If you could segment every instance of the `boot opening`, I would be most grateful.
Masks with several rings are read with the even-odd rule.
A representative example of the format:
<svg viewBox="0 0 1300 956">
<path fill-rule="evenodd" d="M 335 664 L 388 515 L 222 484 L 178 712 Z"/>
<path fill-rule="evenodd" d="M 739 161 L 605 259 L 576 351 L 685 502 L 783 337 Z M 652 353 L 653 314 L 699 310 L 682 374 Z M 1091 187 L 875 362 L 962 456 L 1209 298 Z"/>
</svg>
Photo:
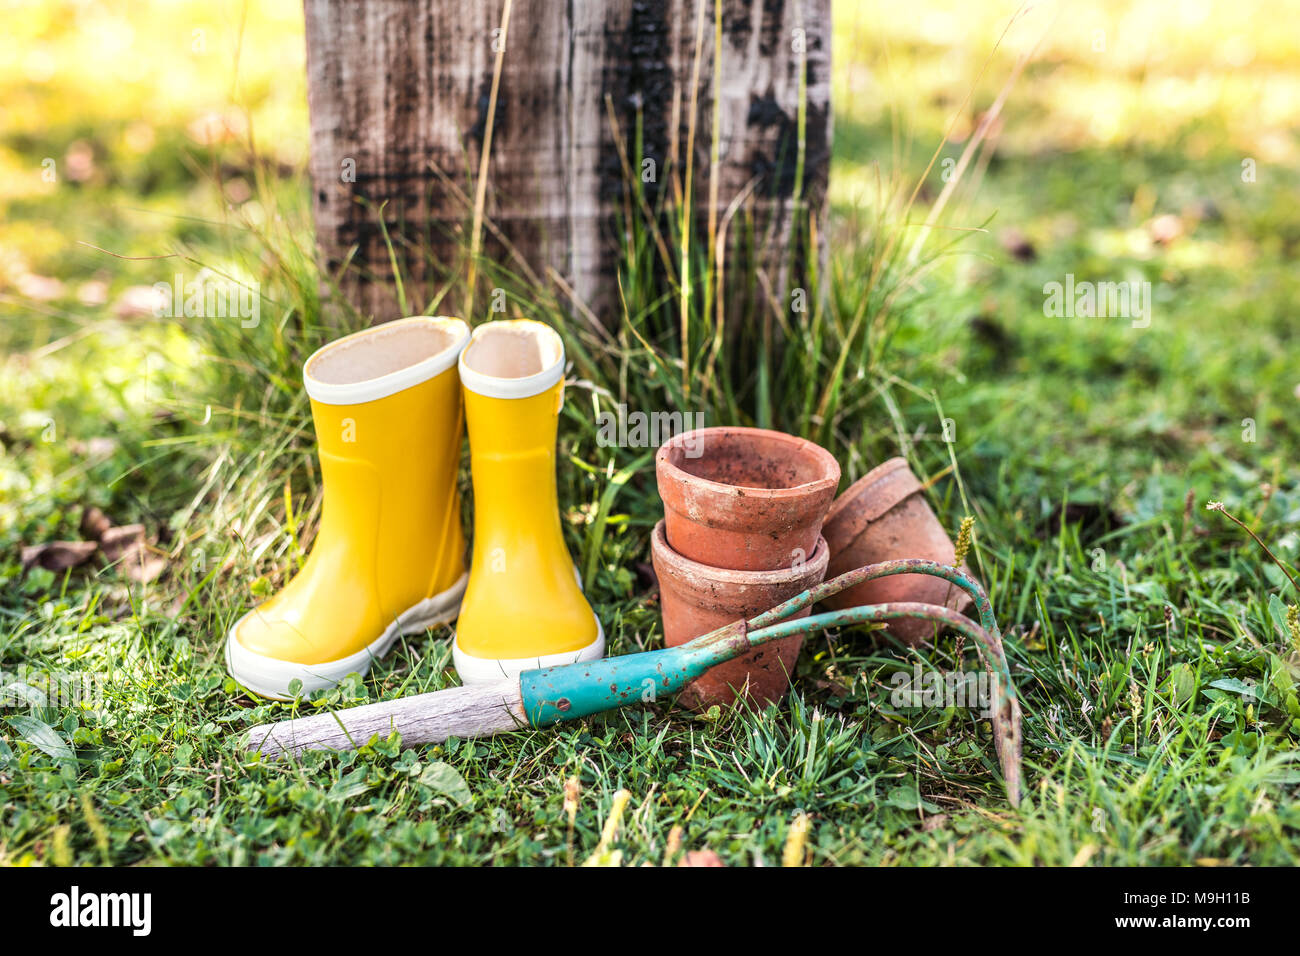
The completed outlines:
<svg viewBox="0 0 1300 956">
<path fill-rule="evenodd" d="M 521 379 L 540 374 L 552 368 L 563 359 L 563 345 L 557 333 L 541 322 L 525 321 L 498 321 L 479 327 L 463 357 L 463 363 L 471 371 L 494 378 Z"/>
<path fill-rule="evenodd" d="M 794 440 L 787 436 L 758 429 L 730 429 L 724 428 L 699 430 L 693 433 L 694 453 L 679 437 L 665 444 L 663 453 L 668 464 L 693 477 L 725 485 L 778 491 L 797 489 L 828 480 L 838 481 L 838 469 L 828 452 L 811 443 Z"/>
<path fill-rule="evenodd" d="M 320 351 L 307 365 L 306 372 L 308 379 L 326 386 L 351 385 L 371 381 L 419 365 L 458 345 L 464 335 L 464 325 L 457 320 L 450 322 L 430 318 L 426 321 L 402 321 L 347 337 Z"/>
</svg>

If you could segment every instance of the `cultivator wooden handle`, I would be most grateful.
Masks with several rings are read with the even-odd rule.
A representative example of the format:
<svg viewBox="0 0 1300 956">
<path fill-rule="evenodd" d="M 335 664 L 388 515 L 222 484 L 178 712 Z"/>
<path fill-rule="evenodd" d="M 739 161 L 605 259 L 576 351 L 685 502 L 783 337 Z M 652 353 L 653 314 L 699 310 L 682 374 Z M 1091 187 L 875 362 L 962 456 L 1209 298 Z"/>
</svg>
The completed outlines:
<svg viewBox="0 0 1300 956">
<path fill-rule="evenodd" d="M 711 668 L 766 642 L 830 627 L 904 619 L 924 620 L 950 627 L 973 641 L 996 680 L 991 708 L 995 744 L 1011 802 L 1019 803 L 1020 712 L 989 601 L 981 588 L 965 571 L 925 560 L 890 561 L 845 573 L 747 621 L 737 621 L 677 647 L 527 671 L 516 678 L 444 690 L 258 726 L 246 733 L 246 747 L 273 757 L 316 749 L 338 750 L 358 747 L 374 737 L 399 732 L 404 747 L 440 742 L 452 736 L 468 738 L 550 725 L 673 694 Z M 873 578 L 904 573 L 933 574 L 971 593 L 981 620 L 980 625 L 947 608 L 915 602 L 854 607 L 792 620 L 787 617 L 828 596 Z"/>
</svg>

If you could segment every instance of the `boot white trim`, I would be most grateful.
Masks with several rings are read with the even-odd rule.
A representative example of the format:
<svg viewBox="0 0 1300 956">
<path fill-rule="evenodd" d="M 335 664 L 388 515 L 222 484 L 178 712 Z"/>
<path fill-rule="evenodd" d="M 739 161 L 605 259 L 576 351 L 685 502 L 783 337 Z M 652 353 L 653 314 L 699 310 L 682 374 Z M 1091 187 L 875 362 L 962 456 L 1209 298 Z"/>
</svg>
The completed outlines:
<svg viewBox="0 0 1300 956">
<path fill-rule="evenodd" d="M 427 381 L 455 366 L 461 353 L 470 339 L 469 327 L 461 319 L 443 316 L 413 316 L 386 323 L 342 337 L 318 349 L 304 364 L 304 385 L 309 396 L 315 401 L 329 405 L 355 405 L 382 399 Z M 393 345 L 393 358 L 401 362 L 402 337 L 422 326 L 443 333 L 447 338 L 447 344 L 436 352 L 415 363 L 356 381 L 330 381 L 316 372 L 318 359 L 324 364 L 343 360 L 347 353 L 361 346 L 373 349 L 386 340 Z M 380 368 L 393 364 L 391 360 L 380 363 Z"/>
<path fill-rule="evenodd" d="M 365 674 L 373 662 L 386 654 L 398 636 L 422 631 L 454 620 L 459 611 L 468 581 L 468 574 L 463 574 L 451 588 L 418 603 L 399 615 L 374 642 L 359 652 L 337 660 L 315 664 L 304 664 L 272 658 L 251 651 L 237 640 L 236 635 L 242 622 L 256 610 L 248 612 L 230 629 L 225 646 L 225 660 L 228 671 L 239 684 L 261 696 L 279 700 L 292 699 L 287 687 L 295 678 L 302 681 L 301 695 L 305 697 L 315 690 L 335 686 L 350 673 Z"/>
<path fill-rule="evenodd" d="M 563 379 L 565 360 L 563 341 L 554 329 L 544 323 L 528 319 L 490 321 L 475 328 L 469 343 L 459 355 L 459 374 L 463 385 L 470 391 L 486 397 L 506 399 L 523 399 L 543 393 Z M 497 357 L 499 365 L 505 370 L 536 369 L 525 374 L 512 375 L 506 370 L 494 374 L 474 369 L 467 359 L 482 363 L 471 356 L 476 349 L 483 349 L 496 339 L 503 352 Z M 509 348 L 520 343 L 532 344 L 530 349 L 519 351 Z"/>
<path fill-rule="evenodd" d="M 502 659 L 491 659 L 472 656 L 462 650 L 457 637 L 453 639 L 453 663 L 462 683 L 468 685 L 500 680 L 504 677 L 516 677 L 524 671 L 559 665 L 598 660 L 605 655 L 605 638 L 600 621 L 596 618 L 598 633 L 592 643 L 578 650 L 526 658 Z"/>
</svg>

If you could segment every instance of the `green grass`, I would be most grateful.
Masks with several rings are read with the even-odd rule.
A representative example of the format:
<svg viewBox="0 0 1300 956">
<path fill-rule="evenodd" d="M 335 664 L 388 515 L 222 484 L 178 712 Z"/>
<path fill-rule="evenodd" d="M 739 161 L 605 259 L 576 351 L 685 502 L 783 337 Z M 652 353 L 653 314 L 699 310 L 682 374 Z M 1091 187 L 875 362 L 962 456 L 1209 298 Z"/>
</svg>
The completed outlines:
<svg viewBox="0 0 1300 956">
<path fill-rule="evenodd" d="M 851 630 L 809 639 L 788 701 L 764 712 L 695 715 L 660 704 L 541 732 L 400 751 L 395 740 L 282 766 L 248 759 L 232 743 L 242 729 L 287 715 L 290 706 L 250 700 L 225 677 L 219 649 L 229 624 L 292 574 L 317 525 L 320 487 L 299 363 L 336 331 L 323 327 L 295 142 L 306 132 L 300 80 L 281 82 L 301 45 L 290 3 L 245 28 L 236 101 L 285 136 L 202 147 L 186 132 L 192 114 L 225 105 L 231 60 L 143 58 L 144 79 L 107 98 L 74 65 L 82 34 L 52 18 L 14 27 L 59 64 L 46 87 L 24 86 L 17 57 L 0 90 L 24 90 L 0 128 L 5 234 L 0 237 L 0 671 L 30 667 L 105 675 L 103 704 L 0 712 L 0 863 L 580 863 L 594 852 L 618 789 L 632 793 L 616 843 L 624 863 L 662 862 L 680 826 L 682 848 L 713 848 L 728 864 L 779 864 L 795 816 L 806 812 L 814 864 L 1093 864 L 1294 863 L 1300 857 L 1298 645 L 1284 618 L 1300 597 L 1248 536 L 1205 504 L 1220 499 L 1292 568 L 1300 560 L 1297 377 L 1287 349 L 1300 282 L 1291 264 L 1299 238 L 1295 54 L 1255 6 L 1193 24 L 1160 23 L 1145 58 L 1113 5 L 1102 8 L 1112 59 L 1090 51 L 1091 21 L 1073 11 L 1058 25 L 1009 101 L 996 154 L 957 196 L 943 224 L 987 232 L 936 231 L 919 276 L 901 259 L 943 184 L 937 163 L 910 213 L 901 205 L 972 84 L 972 113 L 989 105 L 1025 37 L 1015 33 L 980 80 L 979 67 L 1012 7 L 933 4 L 908 25 L 873 5 L 839 5 L 833 250 L 827 307 L 782 320 L 767 348 L 745 333 L 739 307 L 714 358 L 711 307 L 691 294 L 690 400 L 682 394 L 678 299 L 650 280 L 644 231 L 623 272 L 629 314 L 610 343 L 563 316 L 553 298 L 483 264 L 517 310 L 563 324 L 575 367 L 562 426 L 560 488 L 567 538 L 616 654 L 662 646 L 658 612 L 641 565 L 661 508 L 644 450 L 600 447 L 594 414 L 613 407 L 704 410 L 708 422 L 766 423 L 812 436 L 834 450 L 849 481 L 898 452 L 934 482 L 930 500 L 948 528 L 976 516 L 976 567 L 990 590 L 1025 711 L 1025 798 L 1018 811 L 1006 806 L 987 724 L 965 709 L 892 708 L 890 676 L 913 665 L 974 668 L 974 652 L 947 639 L 913 652 Z M 108 567 L 21 573 L 19 545 L 77 537 L 82 509 L 95 504 L 120 523 L 143 521 L 170 567 L 144 587 Z M 120 295 L 201 264 L 261 283 L 261 325 L 114 317 Z M 453 685 L 446 629 L 403 640 L 372 673 L 298 709 L 371 701 Z M 1045 318 L 1042 286 L 1067 274 L 1103 281 L 1148 279 L 1157 296 L 1150 329 L 1118 320 Z M 91 143 L 96 172 L 82 183 L 41 184 L 40 157 L 65 157 L 74 141 Z M 135 20 L 138 42 L 157 48 L 191 34 L 201 4 L 170 17 Z M 1178 214 L 1187 232 L 1166 246 L 1149 240 L 1152 219 Z M 1216 35 L 1253 42 L 1254 60 L 1225 66 Z M 1032 262 L 1011 257 L 1000 240 L 1013 227 L 1035 246 Z M 234 49 L 239 17 L 211 25 L 212 49 Z M 61 294 L 33 300 L 28 274 L 61 280 Z M 135 257 L 180 252 L 189 260 L 115 259 L 77 241 Z M 106 305 L 78 301 L 89 280 L 106 283 Z M 581 784 L 572 828 L 563 804 L 569 779 Z M 1255 82 L 1271 93 L 1258 109 L 1240 108 Z M 125 132 L 144 115 L 153 127 L 151 143 Z M 1258 157 L 1257 182 L 1241 181 L 1241 158 Z M 1195 81 L 1205 62 L 1222 81 L 1205 91 Z M 81 95 L 83 111 L 38 119 Z M 247 198 L 230 202 L 231 181 L 248 183 Z M 286 483 L 298 532 L 287 532 Z"/>
</svg>

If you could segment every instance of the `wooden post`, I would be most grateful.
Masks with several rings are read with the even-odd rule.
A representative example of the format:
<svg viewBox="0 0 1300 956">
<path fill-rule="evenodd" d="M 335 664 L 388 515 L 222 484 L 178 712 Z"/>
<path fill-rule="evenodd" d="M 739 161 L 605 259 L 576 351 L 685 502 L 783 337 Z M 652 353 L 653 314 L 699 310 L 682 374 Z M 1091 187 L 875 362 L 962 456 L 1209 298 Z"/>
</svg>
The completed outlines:
<svg viewBox="0 0 1300 956">
<path fill-rule="evenodd" d="M 486 216 L 501 235 L 486 231 L 483 248 L 515 273 L 545 281 L 552 268 L 605 325 L 615 324 L 617 247 L 614 216 L 623 199 L 624 173 L 606 103 L 610 102 L 634 169 L 651 195 L 669 185 L 666 167 L 671 153 L 680 175 L 688 143 L 693 147 L 695 203 L 700 222 L 717 221 L 736 197 L 748 188 L 765 267 L 776 290 L 799 278 L 785 276 L 792 216 L 801 202 L 818 221 L 824 217 L 832 129 L 829 93 L 831 0 L 514 0 L 491 139 Z M 448 278 L 462 274 L 504 0 L 305 0 L 311 125 L 311 169 L 318 243 L 331 270 L 352 255 L 343 288 L 354 304 L 380 321 L 397 316 L 396 294 L 379 212 L 393 240 L 412 311 L 421 309 Z M 716 74 L 719 166 L 716 183 L 710 182 Z M 806 96 L 802 163 L 798 146 L 800 92 Z M 638 110 L 642 117 L 644 148 L 635 155 L 633 138 Z"/>
</svg>

